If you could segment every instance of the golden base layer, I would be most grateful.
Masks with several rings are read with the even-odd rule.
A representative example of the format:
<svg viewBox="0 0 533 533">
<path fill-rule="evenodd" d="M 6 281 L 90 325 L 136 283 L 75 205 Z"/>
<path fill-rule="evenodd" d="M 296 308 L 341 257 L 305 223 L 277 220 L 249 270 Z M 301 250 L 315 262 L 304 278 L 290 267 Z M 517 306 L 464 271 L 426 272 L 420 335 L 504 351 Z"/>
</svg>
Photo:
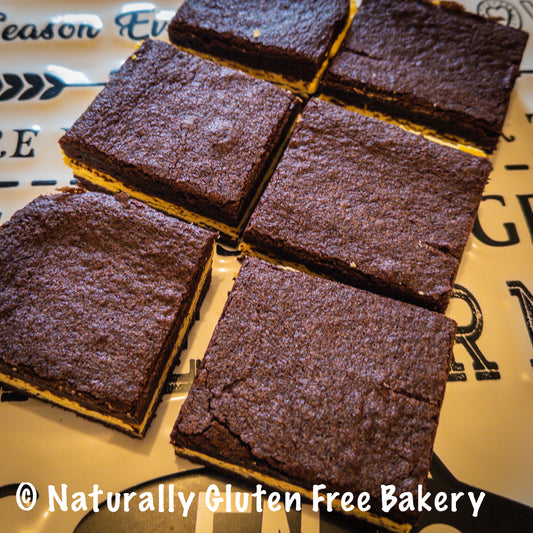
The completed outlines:
<svg viewBox="0 0 533 533">
<path fill-rule="evenodd" d="M 249 481 L 257 482 L 270 487 L 276 490 L 288 492 L 297 492 L 312 501 L 313 497 L 313 493 L 309 490 L 292 483 L 233 464 L 225 462 L 205 454 L 186 448 L 174 446 L 176 454 L 195 462 L 212 466 L 219 470 L 230 472 Z M 355 507 L 352 512 L 344 513 L 395 533 L 407 533 L 412 529 L 412 525 L 408 523 L 398 523 L 386 517 L 370 512 L 364 512 Z M 333 508 L 337 511 L 344 512 L 338 499 L 333 500 Z"/>
</svg>

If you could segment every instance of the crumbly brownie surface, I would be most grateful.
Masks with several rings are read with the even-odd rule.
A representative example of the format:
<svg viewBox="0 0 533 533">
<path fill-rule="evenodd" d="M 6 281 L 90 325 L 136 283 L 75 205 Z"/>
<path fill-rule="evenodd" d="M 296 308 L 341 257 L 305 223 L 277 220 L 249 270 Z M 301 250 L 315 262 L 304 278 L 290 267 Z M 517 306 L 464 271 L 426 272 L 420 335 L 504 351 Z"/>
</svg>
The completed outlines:
<svg viewBox="0 0 533 533">
<path fill-rule="evenodd" d="M 298 107 L 298 100 L 291 93 L 271 84 L 180 51 L 176 47 L 160 41 L 145 41 L 132 57 L 127 60 L 89 107 L 60 140 L 61 147 L 68 158 L 112 177 L 150 196 L 155 196 L 215 220 L 237 227 L 287 132 Z"/>
<path fill-rule="evenodd" d="M 189 310 L 202 275 L 208 266 L 215 236 L 207 231 L 168 217 L 125 196 L 114 196 L 98 193 L 69 193 L 40 197 L 15 214 L 0 230 L 0 373 L 62 398 L 76 402 L 89 409 L 130 424 L 138 424 L 143 420 L 176 340 L 176 336 Z"/>
<path fill-rule="evenodd" d="M 528 37 L 527 33 L 463 11 L 451 2 L 444 2 L 439 6 L 424 0 L 364 0 L 337 55 L 330 64 L 322 83 L 323 92 L 347 103 L 362 105 L 422 124 L 441 132 L 458 136 L 490 152 L 494 150 L 501 132 L 512 88 L 518 75 L 521 59 Z"/>
<path fill-rule="evenodd" d="M 323 63 L 333 42 L 347 22 L 350 9 L 350 0 L 334 0 L 327 2 L 315 0 L 186 0 L 169 25 L 169 39 L 176 44 L 243 64 L 250 67 L 282 74 L 292 79 L 313 80 Z"/>
<path fill-rule="evenodd" d="M 244 262 L 191 389 L 173 429 L 171 440 L 178 450 L 191 449 L 229 464 L 238 466 L 310 489 L 313 484 L 325 483 L 328 491 L 355 492 L 368 491 L 375 501 L 379 498 L 381 484 L 395 484 L 400 491 L 414 491 L 427 477 L 440 408 L 444 393 L 456 323 L 440 314 L 344 285 L 248 258 Z M 388 516 L 403 523 L 417 517 L 395 511 Z"/>
<path fill-rule="evenodd" d="M 312 99 L 307 106 L 286 151 L 249 222 L 243 236 L 244 245 L 261 254 L 298 264 L 340 280 L 441 311 L 447 306 L 462 253 L 470 232 L 491 165 L 487 160 L 432 142 L 387 123 L 349 111 L 325 101 Z"/>
</svg>

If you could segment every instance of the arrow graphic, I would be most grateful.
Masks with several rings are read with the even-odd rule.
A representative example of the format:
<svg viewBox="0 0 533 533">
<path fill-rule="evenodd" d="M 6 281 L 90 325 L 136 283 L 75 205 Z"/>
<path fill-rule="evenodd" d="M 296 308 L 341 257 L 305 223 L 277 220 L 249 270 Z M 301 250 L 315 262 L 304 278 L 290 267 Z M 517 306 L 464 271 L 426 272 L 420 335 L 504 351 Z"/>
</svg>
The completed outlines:
<svg viewBox="0 0 533 533">
<path fill-rule="evenodd" d="M 0 102 L 17 99 L 19 101 L 27 101 L 38 97 L 39 100 L 44 101 L 52 99 L 58 96 L 65 88 L 78 87 L 103 86 L 106 82 L 86 82 L 68 83 L 55 74 L 47 72 L 41 74 L 35 73 L 25 73 L 21 74 L 5 73 L 0 76 Z"/>
</svg>

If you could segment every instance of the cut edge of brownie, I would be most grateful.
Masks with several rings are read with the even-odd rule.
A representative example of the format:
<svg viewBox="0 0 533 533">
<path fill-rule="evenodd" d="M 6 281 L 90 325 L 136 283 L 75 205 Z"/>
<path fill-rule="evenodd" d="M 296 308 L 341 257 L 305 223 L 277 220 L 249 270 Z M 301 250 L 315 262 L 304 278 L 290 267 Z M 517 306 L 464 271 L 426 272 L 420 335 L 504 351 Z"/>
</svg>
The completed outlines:
<svg viewBox="0 0 533 533">
<path fill-rule="evenodd" d="M 427 295 L 413 294 L 408 300 L 404 293 L 390 285 L 386 285 L 360 271 L 348 271 L 334 267 L 328 263 L 327 258 L 323 261 L 310 257 L 306 259 L 302 259 L 297 252 L 285 249 L 273 243 L 269 246 L 265 244 L 263 237 L 255 238 L 252 230 L 247 230 L 243 237 L 243 241 L 238 246 L 243 256 L 254 257 L 272 264 L 295 270 L 332 281 L 336 281 L 386 297 L 391 298 L 423 307 L 431 311 L 443 313 L 448 305 L 451 295 L 451 289 L 449 295 L 436 300 Z M 453 285 L 452 279 L 449 286 Z"/>
<path fill-rule="evenodd" d="M 48 381 L 31 374 L 31 369 L 21 373 L 18 368 L 0 362 L 0 381 L 17 390 L 105 425 L 134 437 L 143 438 L 161 400 L 163 388 L 171 371 L 179 360 L 180 353 L 189 332 L 194 322 L 194 318 L 210 287 L 212 266 L 216 245 L 216 234 L 206 235 L 204 250 L 194 277 L 190 280 L 187 301 L 176 315 L 156 359 L 154 374 L 159 375 L 159 379 L 154 381 L 149 389 L 144 390 L 135 412 L 128 416 L 122 416 L 102 402 L 92 402 L 90 394 L 70 392 L 64 389 L 62 394 L 52 390 Z M 88 192 L 80 188 L 64 188 L 59 191 L 63 194 L 83 194 Z"/>
<path fill-rule="evenodd" d="M 454 282 L 458 271 L 458 267 L 449 282 L 450 290 L 445 294 L 441 294 L 436 297 L 429 294 L 411 293 L 407 295 L 406 290 L 399 285 L 394 286 L 380 282 L 377 278 L 367 275 L 363 272 L 351 267 L 347 269 L 340 265 L 335 266 L 331 264 L 327 257 L 321 259 L 308 254 L 308 258 L 302 258 L 298 252 L 285 248 L 280 244 L 272 243 L 266 244 L 264 236 L 255 236 L 253 229 L 246 229 L 239 247 L 242 256 L 254 257 L 270 263 L 334 281 L 340 282 L 351 286 L 373 292 L 382 296 L 392 298 L 437 312 L 444 313 L 450 301 Z"/>
<path fill-rule="evenodd" d="M 371 93 L 363 88 L 352 87 L 348 91 L 340 84 L 336 84 L 332 81 L 328 81 L 328 85 L 323 85 L 327 90 L 321 91 L 320 98 L 360 113 L 369 115 L 403 127 L 409 131 L 422 134 L 430 140 L 449 145 L 476 155 L 487 156 L 493 153 L 496 149 L 501 132 L 501 127 L 498 132 L 489 132 L 481 127 L 477 128 L 470 127 L 462 115 L 454 112 L 454 120 L 450 119 L 450 112 L 440 113 L 435 109 L 431 110 L 431 115 L 423 111 L 416 112 L 416 105 L 414 101 L 407 105 L 398 105 L 393 97 L 385 94 Z M 448 120 L 448 127 L 443 127 L 443 120 Z"/>
<path fill-rule="evenodd" d="M 226 40 L 221 41 L 217 32 L 210 30 L 201 30 L 198 34 L 198 28 L 184 24 L 183 28 L 179 28 L 178 13 L 174 16 L 168 27 L 169 41 L 182 50 L 225 66 L 243 71 L 251 76 L 268 81 L 297 93 L 306 98 L 315 93 L 331 59 L 336 55 L 349 29 L 357 10 L 356 0 L 349 0 L 349 9 L 347 18 L 336 24 L 333 33 L 334 38 L 322 61 L 318 66 L 304 58 L 299 58 L 300 62 L 307 63 L 304 67 L 304 75 L 300 78 L 294 77 L 294 58 L 289 53 L 284 57 L 279 58 L 280 50 L 274 47 L 269 55 L 268 52 L 271 47 L 262 46 L 257 53 L 254 46 L 244 39 L 238 39 L 235 46 L 230 46 Z M 257 62 L 268 65 L 272 69 L 256 67 Z"/>
<path fill-rule="evenodd" d="M 454 283 L 458 270 L 456 268 L 453 276 L 449 281 L 449 291 L 445 294 L 435 296 L 429 294 L 413 293 L 408 294 L 400 285 L 395 286 L 383 283 L 379 280 L 351 267 L 347 269 L 341 265 L 333 266 L 327 257 L 322 259 L 308 255 L 308 258 L 302 258 L 299 253 L 288 249 L 279 244 L 274 243 L 266 244 L 263 236 L 257 238 L 252 230 L 247 229 L 239 246 L 242 256 L 254 257 L 268 262 L 272 264 L 296 270 L 315 276 L 342 283 L 387 297 L 422 307 L 435 312 L 444 313 L 450 301 Z"/>
<path fill-rule="evenodd" d="M 157 195 L 151 194 L 121 181 L 109 175 L 89 167 L 64 155 L 64 163 L 72 170 L 74 178 L 78 180 L 79 184 L 88 190 L 110 194 L 125 193 L 151 207 L 167 214 L 197 225 L 204 228 L 217 231 L 232 242 L 238 238 L 245 224 L 244 221 L 236 228 L 226 223 L 203 216 L 182 206 L 164 199 Z"/>
<path fill-rule="evenodd" d="M 346 99 L 340 98 L 328 93 L 320 92 L 317 97 L 318 99 L 332 103 L 350 111 L 383 121 L 401 128 L 407 132 L 419 135 L 430 141 L 481 157 L 486 158 L 490 160 L 492 153 L 478 145 L 475 145 L 472 141 L 458 135 L 448 134 L 421 122 L 415 122 L 398 114 L 393 110 L 388 111 L 381 107 L 375 107 L 364 102 L 359 103 L 355 102 L 350 102 Z"/>
</svg>

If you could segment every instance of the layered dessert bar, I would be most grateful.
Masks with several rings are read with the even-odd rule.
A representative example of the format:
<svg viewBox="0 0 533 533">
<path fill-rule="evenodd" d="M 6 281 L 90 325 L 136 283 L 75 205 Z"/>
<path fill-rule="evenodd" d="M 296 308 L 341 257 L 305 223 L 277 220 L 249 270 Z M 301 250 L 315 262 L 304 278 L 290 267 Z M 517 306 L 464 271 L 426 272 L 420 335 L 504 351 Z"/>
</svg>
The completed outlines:
<svg viewBox="0 0 533 533">
<path fill-rule="evenodd" d="M 381 484 L 393 484 L 401 492 L 415 492 L 426 483 L 456 328 L 455 322 L 435 312 L 304 273 L 285 269 L 254 258 L 246 258 L 242 266 L 188 396 L 182 407 L 171 435 L 171 441 L 179 455 L 282 491 L 299 492 L 312 499 L 314 485 L 325 485 L 324 492 L 352 493 L 356 495 L 366 492 L 370 495 L 370 510 L 364 512 L 355 507 L 351 512 L 357 516 L 392 531 L 407 531 L 420 515 L 416 512 L 403 512 L 396 507 L 385 513 L 381 509 Z M 333 508 L 339 508 L 338 497 Z"/>
<path fill-rule="evenodd" d="M 285 85 L 303 94 L 309 94 L 315 92 L 329 57 L 335 53 L 344 37 L 355 12 L 355 1 L 343 0 L 332 0 L 328 2 L 317 0 L 186 0 L 168 26 L 169 40 L 181 47 L 222 61 L 228 64 L 246 69 L 257 76 Z"/>
<path fill-rule="evenodd" d="M 388 123 L 352 112 L 321 99 L 311 99 L 279 164 L 245 230 L 241 247 L 244 252 L 312 271 L 357 286 L 443 312 L 448 304 L 461 257 L 472 227 L 491 165 L 486 159 L 430 141 Z"/>
<path fill-rule="evenodd" d="M 214 229 L 230 239 L 236 239 L 242 230 L 246 216 L 280 151 L 299 108 L 299 100 L 290 93 L 269 83 L 191 55 L 161 41 L 145 41 L 112 78 L 103 90 L 60 141 L 67 163 L 84 186 L 113 192 L 124 191 L 156 208 L 189 221 Z"/>
<path fill-rule="evenodd" d="M 0 230 L 0 382 L 53 403 L 137 437 L 143 436 L 154 413 L 166 378 L 176 361 L 194 315 L 209 285 L 215 234 L 167 216 L 124 195 L 113 196 L 101 193 L 71 191 L 37 198 L 15 214 Z"/>
<path fill-rule="evenodd" d="M 467 12 L 460 6 L 452 2 L 433 3 L 423 0 L 364 0 L 337 55 L 331 63 L 324 77 L 321 89 L 324 93 L 342 102 L 370 109 L 426 127 L 452 139 L 459 140 L 478 147 L 489 153 L 495 149 L 502 129 L 512 89 L 519 72 L 520 63 L 528 38 L 525 32 Z"/>
</svg>

